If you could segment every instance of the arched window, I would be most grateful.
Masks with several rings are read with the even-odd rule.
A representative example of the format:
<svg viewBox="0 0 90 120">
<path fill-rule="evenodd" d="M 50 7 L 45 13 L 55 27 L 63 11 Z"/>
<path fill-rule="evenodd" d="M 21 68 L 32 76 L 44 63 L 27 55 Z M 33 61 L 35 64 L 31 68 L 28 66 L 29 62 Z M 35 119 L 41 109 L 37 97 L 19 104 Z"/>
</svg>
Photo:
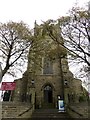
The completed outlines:
<svg viewBox="0 0 90 120">
<path fill-rule="evenodd" d="M 43 63 L 43 74 L 53 74 L 53 62 L 48 58 L 44 58 Z"/>
</svg>

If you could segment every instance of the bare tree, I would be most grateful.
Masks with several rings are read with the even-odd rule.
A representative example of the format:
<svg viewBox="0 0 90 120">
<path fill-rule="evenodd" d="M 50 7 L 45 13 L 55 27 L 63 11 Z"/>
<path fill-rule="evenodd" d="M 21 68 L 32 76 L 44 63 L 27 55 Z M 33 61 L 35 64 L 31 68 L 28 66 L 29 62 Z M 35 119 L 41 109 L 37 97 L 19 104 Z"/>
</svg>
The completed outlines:
<svg viewBox="0 0 90 120">
<path fill-rule="evenodd" d="M 67 44 L 67 49 L 69 49 L 69 51 L 73 53 L 76 58 L 80 58 L 83 61 L 89 66 L 90 66 L 90 61 L 88 61 L 88 57 L 90 57 L 90 53 L 88 52 L 90 40 L 90 30 L 89 21 L 90 23 L 89 16 L 90 18 L 89 13 L 88 11 L 81 10 L 83 11 L 81 11 L 76 8 L 75 9 L 73 8 L 71 12 L 71 16 L 69 17 L 69 21 L 67 21 L 65 26 L 62 27 L 62 34 L 65 40 L 66 46 Z"/>
<path fill-rule="evenodd" d="M 89 50 L 90 44 L 90 14 L 89 10 L 85 10 L 80 8 L 73 7 L 71 11 L 70 11 L 68 16 L 62 17 L 55 21 L 51 20 L 49 20 L 43 23 L 45 24 L 43 25 L 45 30 L 44 31 L 46 30 L 46 33 L 44 34 L 48 34 L 54 41 L 56 41 L 57 44 L 59 44 L 68 51 L 69 55 L 69 57 L 70 59 L 75 61 L 76 62 L 78 63 L 76 64 L 83 63 L 84 63 L 85 67 L 85 68 L 82 69 L 85 70 L 86 75 L 90 70 L 89 67 L 90 69 L 90 62 L 88 58 L 90 58 L 90 54 Z M 54 25 L 58 26 L 58 29 L 55 29 Z M 64 41 L 64 45 L 63 43 Z"/>
<path fill-rule="evenodd" d="M 67 22 L 66 20 L 65 27 L 63 24 L 62 29 L 62 35 L 65 40 L 65 46 L 67 46 L 67 48 L 72 54 L 70 59 L 72 58 L 76 63 L 77 61 L 77 65 L 79 65 L 80 63 L 80 67 L 83 67 L 78 71 L 77 69 L 78 73 L 77 74 L 81 77 L 86 77 L 87 82 L 89 82 L 88 79 L 90 68 L 90 51 L 89 53 L 90 45 L 90 15 L 89 10 L 86 10 L 77 8 L 73 8 L 71 11 L 70 16 L 69 15 Z M 63 19 L 65 19 L 64 17 Z"/>
<path fill-rule="evenodd" d="M 2 71 L 2 77 L 7 73 L 11 74 L 11 75 L 15 76 L 14 70 L 15 68 L 19 69 L 18 65 L 19 66 L 23 66 L 23 65 L 25 61 L 27 56 L 27 52 L 30 46 L 32 41 L 30 41 L 30 38 L 31 34 L 29 29 L 27 25 L 22 22 L 18 23 L 13 22 L 9 22 L 5 24 L 2 24 L 1 22 L 0 27 L 0 58 L 2 63 L 4 67 L 4 69 Z"/>
</svg>

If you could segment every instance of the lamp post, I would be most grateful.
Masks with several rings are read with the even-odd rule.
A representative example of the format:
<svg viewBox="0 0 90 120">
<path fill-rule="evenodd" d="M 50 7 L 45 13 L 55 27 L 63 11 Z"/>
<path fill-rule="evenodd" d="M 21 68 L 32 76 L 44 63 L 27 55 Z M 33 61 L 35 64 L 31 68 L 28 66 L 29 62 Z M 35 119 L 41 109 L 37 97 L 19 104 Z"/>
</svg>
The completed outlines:
<svg viewBox="0 0 90 120">
<path fill-rule="evenodd" d="M 0 84 L 2 80 L 2 72 L 1 61 L 0 63 Z"/>
</svg>

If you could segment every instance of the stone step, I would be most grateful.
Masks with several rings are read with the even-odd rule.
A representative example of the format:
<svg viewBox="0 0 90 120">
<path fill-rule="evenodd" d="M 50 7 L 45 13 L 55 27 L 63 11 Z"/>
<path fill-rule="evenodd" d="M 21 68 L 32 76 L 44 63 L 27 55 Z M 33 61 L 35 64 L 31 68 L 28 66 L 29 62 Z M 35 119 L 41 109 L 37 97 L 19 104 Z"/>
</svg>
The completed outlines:
<svg viewBox="0 0 90 120">
<path fill-rule="evenodd" d="M 26 111 L 30 108 L 30 104 L 21 103 L 7 102 L 3 102 L 2 105 L 2 117 L 6 119 L 7 118 L 14 118 L 18 117 L 18 116 Z"/>
<path fill-rule="evenodd" d="M 60 112 L 56 109 L 38 109 L 34 111 L 32 115 L 32 118 L 36 119 L 39 118 L 70 118 L 68 114 L 65 112 Z"/>
</svg>

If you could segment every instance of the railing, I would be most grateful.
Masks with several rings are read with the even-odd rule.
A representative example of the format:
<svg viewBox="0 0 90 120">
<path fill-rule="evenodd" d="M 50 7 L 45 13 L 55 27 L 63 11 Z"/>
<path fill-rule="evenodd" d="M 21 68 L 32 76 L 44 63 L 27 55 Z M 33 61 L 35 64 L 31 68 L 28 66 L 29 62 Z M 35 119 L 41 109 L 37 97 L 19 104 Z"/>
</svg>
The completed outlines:
<svg viewBox="0 0 90 120">
<path fill-rule="evenodd" d="M 75 117 L 75 118 L 88 118 L 88 115 L 85 116 L 85 114 L 84 113 L 80 113 L 81 111 L 79 112 L 79 111 L 73 108 L 70 105 L 66 105 L 66 110 L 68 114 L 70 115 L 71 117 L 73 117 L 73 118 Z M 77 109 L 79 109 L 77 108 Z M 76 106 L 77 107 L 77 106 Z M 83 109 L 83 108 L 82 109 Z"/>
<path fill-rule="evenodd" d="M 3 113 L 2 117 L 5 118 L 13 118 L 11 117 L 15 118 L 19 118 L 20 116 L 20 118 L 25 114 L 26 117 L 26 114 L 25 113 L 27 113 L 27 117 L 30 115 L 32 115 L 33 110 L 34 112 L 34 106 L 36 105 L 32 104 L 31 104 L 23 102 L 16 102 L 18 103 L 14 102 L 2 102 L 2 115 Z M 30 112 L 29 113 L 29 111 L 30 111 Z"/>
<path fill-rule="evenodd" d="M 29 111 L 32 110 L 32 112 L 35 105 L 34 103 L 33 105 L 29 107 L 29 108 L 18 115 L 18 117 L 23 115 Z"/>
<path fill-rule="evenodd" d="M 26 110 L 19 114 L 18 117 L 23 115 L 29 111 L 32 110 L 32 113 L 35 108 L 35 93 L 31 93 L 32 95 L 30 97 L 30 102 L 32 106 L 31 106 Z M 27 98 L 27 100 L 28 100 L 28 99 Z"/>
<path fill-rule="evenodd" d="M 69 106 L 68 106 L 67 110 L 68 109 L 76 114 L 81 117 L 83 117 L 83 114 L 81 114 L 75 110 L 73 109 Z M 68 110 L 66 111 L 68 112 Z M 68 113 L 68 114 L 69 114 L 70 113 Z"/>
</svg>

